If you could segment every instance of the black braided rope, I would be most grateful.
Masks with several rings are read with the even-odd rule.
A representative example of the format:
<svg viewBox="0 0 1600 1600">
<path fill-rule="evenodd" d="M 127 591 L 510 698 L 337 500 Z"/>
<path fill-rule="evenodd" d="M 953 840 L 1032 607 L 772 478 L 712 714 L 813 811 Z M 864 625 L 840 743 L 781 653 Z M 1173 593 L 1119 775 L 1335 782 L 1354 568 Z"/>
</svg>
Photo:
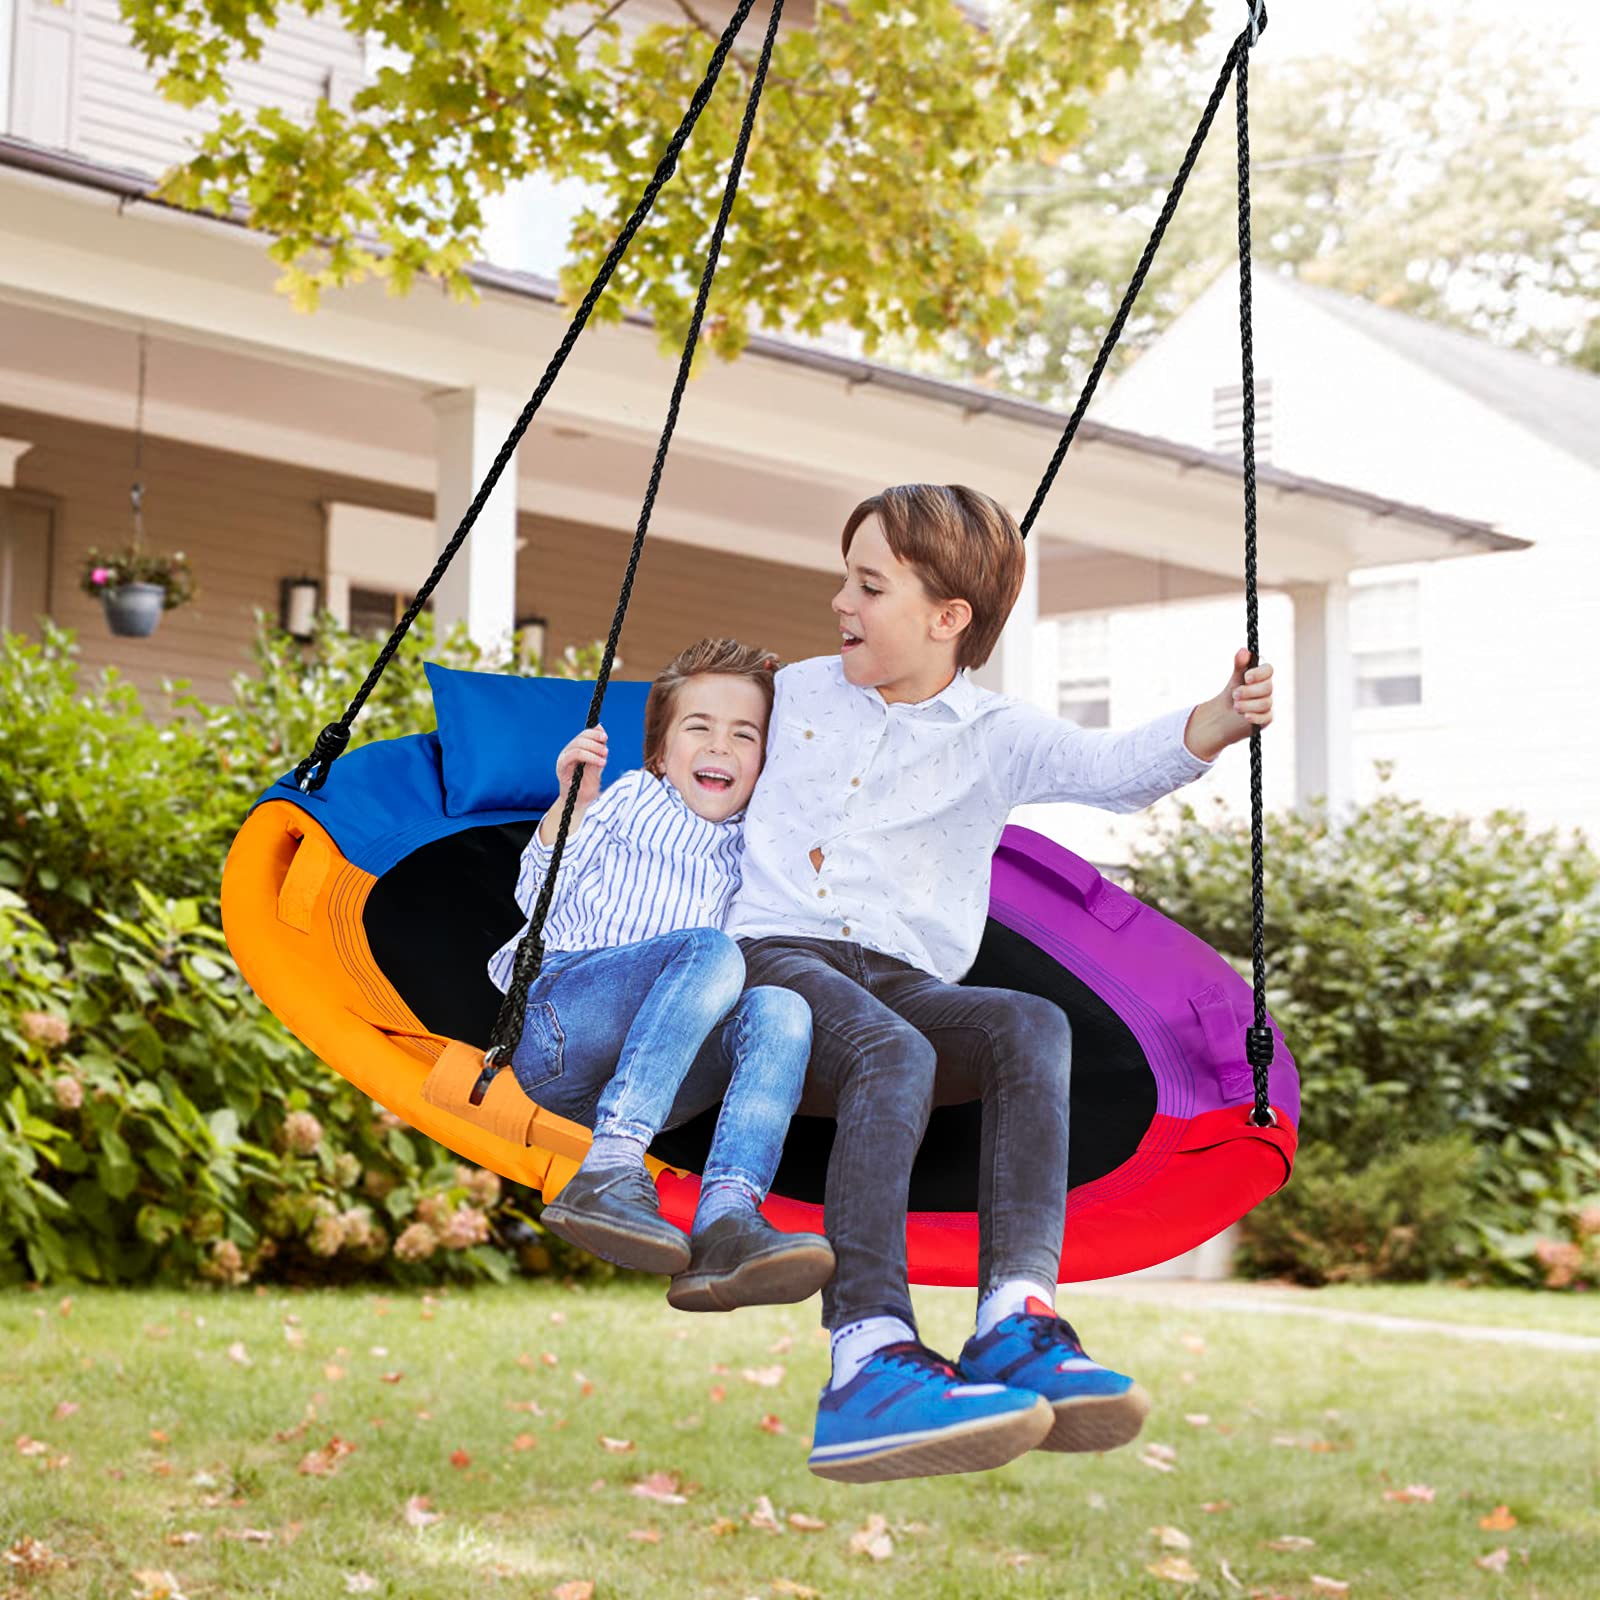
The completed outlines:
<svg viewBox="0 0 1600 1600">
<path fill-rule="evenodd" d="M 1019 527 L 1026 539 L 1047 497 L 1086 412 L 1143 284 L 1210 130 L 1237 63 L 1249 50 L 1249 31 L 1234 39 L 1153 229 L 1051 459 Z M 1260 17 L 1265 25 L 1264 6 Z"/>
<path fill-rule="evenodd" d="M 775 0 L 748 96 L 739 135 L 729 168 L 701 279 L 617 605 L 591 701 L 586 727 L 596 726 L 682 400 L 689 377 L 725 233 L 739 185 L 779 27 L 784 0 Z M 566 794 L 553 851 L 528 927 L 517 948 L 511 979 L 485 1055 L 485 1065 L 470 1097 L 477 1104 L 496 1072 L 509 1060 L 523 1032 L 529 988 L 539 973 L 543 955 L 542 930 L 547 917 L 584 768 L 581 763 L 575 767 Z"/>
<path fill-rule="evenodd" d="M 503 444 L 451 538 L 375 660 L 373 667 L 339 719 L 321 731 L 310 754 L 296 766 L 293 777 L 303 792 L 320 790 L 334 761 L 349 743 L 352 723 L 471 530 L 533 418 L 541 406 L 589 318 L 594 307 L 658 195 L 675 170 L 681 151 L 708 101 L 736 37 L 755 1 L 742 0 L 718 40 L 705 74 L 642 195 L 591 284 L 540 381 Z"/>
<path fill-rule="evenodd" d="M 1243 408 L 1242 443 L 1243 462 L 1247 636 L 1251 667 L 1259 663 L 1257 568 L 1257 513 L 1251 264 L 1247 68 L 1249 53 L 1268 24 L 1265 0 L 1246 0 L 1251 12 L 1250 25 L 1234 39 L 1154 227 L 1055 450 L 1020 526 L 1024 540 L 1033 526 L 1077 432 L 1146 277 L 1232 78 L 1235 86 L 1238 169 L 1238 229 Z M 1245 1033 L 1246 1058 L 1252 1069 L 1254 1101 L 1251 1119 L 1259 1127 L 1277 1121 L 1270 1107 L 1268 1072 L 1275 1049 L 1266 1011 L 1263 818 L 1261 730 L 1253 726 L 1250 737 L 1251 861 L 1253 1018 Z"/>
<path fill-rule="evenodd" d="M 1247 643 L 1251 668 L 1259 663 L 1257 572 L 1257 516 L 1251 253 L 1250 172 L 1248 125 L 1248 48 L 1238 51 L 1236 70 L 1239 280 L 1239 312 L 1242 390 L 1242 462 L 1243 466 Z M 1253 1022 L 1245 1033 L 1246 1057 L 1252 1069 L 1254 1095 L 1253 1124 L 1264 1127 L 1276 1121 L 1270 1107 L 1269 1070 L 1274 1054 L 1273 1034 L 1267 1020 L 1265 993 L 1264 837 L 1261 728 L 1252 726 L 1249 739 L 1250 771 Z M 1265 6 L 1260 5 L 1258 27 L 1265 24 Z"/>
</svg>

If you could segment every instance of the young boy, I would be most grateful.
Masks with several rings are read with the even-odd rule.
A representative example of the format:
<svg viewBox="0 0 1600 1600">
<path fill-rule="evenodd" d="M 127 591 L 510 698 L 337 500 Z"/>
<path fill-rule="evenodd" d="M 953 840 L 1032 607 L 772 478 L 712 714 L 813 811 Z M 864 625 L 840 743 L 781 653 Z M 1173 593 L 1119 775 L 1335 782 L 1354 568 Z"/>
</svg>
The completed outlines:
<svg viewBox="0 0 1600 1600">
<path fill-rule="evenodd" d="M 706 639 L 680 653 L 654 680 L 645 709 L 644 764 L 600 790 L 609 745 L 603 727 L 583 730 L 559 753 L 557 791 L 564 797 L 577 764 L 585 766 L 545 927 L 542 969 L 528 991 L 525 1029 L 510 1063 L 521 1085 L 540 1106 L 593 1128 L 595 1137 L 578 1171 L 541 1215 L 543 1225 L 567 1241 L 626 1267 L 673 1274 L 668 1300 L 679 1309 L 708 1311 L 809 1298 L 831 1273 L 834 1257 L 824 1237 L 780 1232 L 760 1216 L 807 1069 L 810 1017 L 802 998 L 782 988 L 746 985 L 742 955 L 718 926 L 739 879 L 743 817 L 761 769 L 775 657 L 734 640 Z M 662 1216 L 643 1156 L 655 1136 L 722 1102 L 689 1238 Z M 558 799 L 529 841 L 520 864 L 516 900 L 531 915 L 550 863 L 563 802 Z M 490 977 L 503 990 L 510 983 L 520 932 L 490 959 Z"/>
<path fill-rule="evenodd" d="M 748 983 L 791 987 L 811 1004 L 814 1037 L 801 1114 L 833 1115 L 837 1126 L 825 1188 L 825 1227 L 838 1261 L 822 1303 L 832 1340 L 833 1378 L 820 1397 L 810 1467 L 822 1476 L 864 1481 L 993 1467 L 1028 1449 L 1105 1450 L 1135 1437 L 1149 1404 L 1138 1384 L 1091 1361 L 1053 1306 L 1067 1194 L 1069 1021 L 1053 1002 L 1024 992 L 957 985 L 974 960 L 986 922 L 992 853 L 1014 805 L 1068 800 L 1131 813 L 1203 774 L 1224 748 L 1270 720 L 1272 669 L 1237 653 L 1231 683 L 1215 698 L 1124 732 L 1091 732 L 973 684 L 965 672 L 988 659 L 1023 582 L 1026 549 L 1014 520 L 991 498 L 959 486 L 893 487 L 857 506 L 842 532 L 847 577 L 832 603 L 842 637 L 840 655 L 796 662 L 777 673 L 764 780 L 747 813 L 743 878 L 724 925 L 745 954 Z M 905 1227 L 910 1172 L 933 1105 L 981 1099 L 978 1326 L 957 1367 L 918 1343 L 907 1281 Z"/>
</svg>

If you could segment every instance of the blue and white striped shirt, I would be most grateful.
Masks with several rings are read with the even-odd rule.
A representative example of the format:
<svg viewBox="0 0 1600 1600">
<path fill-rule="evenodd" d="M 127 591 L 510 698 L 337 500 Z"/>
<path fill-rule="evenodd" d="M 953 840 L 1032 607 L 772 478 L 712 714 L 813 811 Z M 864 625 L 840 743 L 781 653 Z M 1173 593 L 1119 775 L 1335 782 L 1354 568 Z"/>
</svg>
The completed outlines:
<svg viewBox="0 0 1600 1600">
<path fill-rule="evenodd" d="M 615 947 L 690 927 L 721 927 L 726 909 L 740 883 L 744 810 L 719 823 L 696 814 L 671 783 L 640 768 L 622 775 L 590 805 L 565 849 L 543 935 L 546 949 L 583 950 Z M 521 855 L 516 900 L 530 920 L 553 850 L 541 842 L 537 828 Z M 516 947 L 527 930 L 528 922 L 489 962 L 489 977 L 503 992 L 510 984 Z"/>
</svg>

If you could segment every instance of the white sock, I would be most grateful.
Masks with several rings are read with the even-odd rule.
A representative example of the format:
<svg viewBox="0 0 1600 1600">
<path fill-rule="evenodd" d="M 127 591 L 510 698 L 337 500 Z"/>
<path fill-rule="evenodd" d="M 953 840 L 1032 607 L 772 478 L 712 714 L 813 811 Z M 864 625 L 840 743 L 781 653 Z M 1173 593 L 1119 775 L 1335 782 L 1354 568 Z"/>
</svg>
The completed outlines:
<svg viewBox="0 0 1600 1600">
<path fill-rule="evenodd" d="M 916 1331 L 901 1318 L 890 1316 L 872 1316 L 846 1324 L 831 1332 L 832 1374 L 829 1387 L 836 1389 L 846 1384 L 857 1375 L 873 1353 L 887 1345 L 916 1338 Z"/>
<path fill-rule="evenodd" d="M 1053 1286 L 1047 1286 L 1035 1280 L 1007 1279 L 991 1287 L 983 1296 L 978 1305 L 976 1326 L 977 1336 L 982 1337 L 991 1332 L 999 1322 L 1010 1316 L 1026 1310 L 1030 1299 L 1042 1301 L 1046 1309 L 1053 1314 L 1055 1293 Z"/>
</svg>

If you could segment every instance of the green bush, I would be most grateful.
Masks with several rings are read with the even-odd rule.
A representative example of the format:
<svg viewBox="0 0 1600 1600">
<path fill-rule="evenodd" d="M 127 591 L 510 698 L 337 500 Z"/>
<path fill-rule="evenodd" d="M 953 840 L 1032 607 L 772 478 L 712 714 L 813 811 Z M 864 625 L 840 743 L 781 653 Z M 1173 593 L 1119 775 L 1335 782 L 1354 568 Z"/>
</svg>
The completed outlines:
<svg viewBox="0 0 1600 1600">
<path fill-rule="evenodd" d="M 490 1245 L 490 1212 L 501 1191 L 495 1175 L 463 1167 L 326 1069 L 282 1028 L 245 986 L 218 932 L 203 922 L 194 901 L 162 901 L 140 888 L 141 917 L 104 916 L 97 931 L 71 943 L 64 959 L 15 894 L 0 890 L 0 1039 L 7 1045 L 0 1068 L 0 1280 L 77 1278 L 114 1282 L 206 1276 L 237 1283 L 270 1266 L 273 1276 L 332 1279 L 375 1271 L 403 1278 L 504 1276 L 509 1266 Z"/>
<path fill-rule="evenodd" d="M 1355 1169 L 1336 1147 L 1318 1144 L 1302 1145 L 1292 1182 L 1244 1219 L 1238 1261 L 1242 1271 L 1259 1275 L 1288 1277 L 1303 1283 L 1410 1281 L 1457 1274 L 1470 1265 L 1474 1253 L 1468 1216 L 1473 1206 L 1479 1155 L 1468 1136 L 1461 1134 L 1387 1152 Z"/>
<path fill-rule="evenodd" d="M 1481 822 L 1436 814 L 1386 791 L 1342 821 L 1317 808 L 1268 817 L 1265 836 L 1268 1004 L 1299 1065 L 1303 1098 L 1299 1166 L 1288 1188 L 1264 1204 L 1248 1224 L 1251 1262 L 1314 1280 L 1327 1276 L 1332 1256 L 1315 1242 L 1324 1218 L 1337 1212 L 1366 1243 L 1357 1264 L 1381 1259 L 1403 1273 L 1400 1235 L 1382 1248 L 1388 1228 L 1413 1226 L 1437 1241 L 1436 1199 L 1416 1192 L 1408 1220 L 1403 1189 L 1416 1165 L 1470 1140 L 1477 1165 L 1468 1183 L 1452 1180 L 1447 1191 L 1459 1209 L 1457 1270 L 1532 1281 L 1536 1273 L 1515 1266 L 1504 1241 L 1534 1235 L 1573 1244 L 1576 1217 L 1600 1200 L 1600 1184 L 1555 1132 L 1592 1151 L 1600 1136 L 1600 862 L 1583 838 L 1533 829 L 1521 815 L 1499 812 Z M 1247 825 L 1185 807 L 1176 833 L 1141 851 L 1131 874 L 1135 891 L 1217 948 L 1248 977 L 1250 941 L 1250 839 Z M 1359 1181 L 1368 1173 L 1369 1213 L 1357 1224 Z M 1563 1282 L 1596 1282 L 1592 1264 Z M 1446 1270 L 1446 1260 L 1430 1249 L 1431 1270 Z M 1291 1261 L 1295 1239 L 1304 1240 L 1304 1257 Z M 1559 1217 L 1548 1197 L 1566 1195 Z"/>
<path fill-rule="evenodd" d="M 341 713 L 377 655 L 377 641 L 348 633 L 324 616 L 311 643 L 304 645 L 258 620 L 252 669 L 235 677 L 233 702 L 218 707 L 198 700 L 182 682 L 166 686 L 177 714 L 160 721 L 148 717 L 134 688 L 111 669 L 83 684 L 72 634 L 50 627 L 39 644 L 0 631 L 0 884 L 18 891 L 51 933 L 63 938 L 93 927 L 97 910 L 137 914 L 136 880 L 160 896 L 197 898 L 211 921 L 227 847 L 255 796 L 310 751 L 319 730 Z M 422 615 L 355 723 L 351 745 L 432 729 L 435 718 L 423 668 L 426 659 L 469 670 L 483 666 L 482 655 L 460 628 L 436 641 L 430 616 Z M 600 649 L 591 645 L 543 668 L 531 657 L 508 670 L 590 678 L 598 671 Z"/>
<path fill-rule="evenodd" d="M 132 687 L 110 672 L 81 686 L 72 637 L 52 629 L 39 644 L 0 634 L 0 1183 L 0 1282 L 73 1278 L 106 1281 L 384 1276 L 412 1282 L 505 1275 L 514 1269 L 608 1271 L 538 1230 L 536 1205 L 503 1193 L 495 1175 L 463 1166 L 335 1075 L 276 1021 L 243 982 L 220 933 L 216 894 L 227 846 L 255 795 L 303 755 L 365 674 L 377 647 L 325 623 L 309 647 L 261 628 L 254 675 L 241 675 L 232 706 L 205 706 L 174 685 L 175 714 L 161 724 L 148 719 Z M 459 633 L 435 650 L 426 617 L 411 650 L 398 656 L 357 724 L 353 744 L 433 726 L 423 657 L 475 668 L 480 655 Z M 562 675 L 593 675 L 599 654 L 592 648 L 556 664 Z"/>
</svg>

